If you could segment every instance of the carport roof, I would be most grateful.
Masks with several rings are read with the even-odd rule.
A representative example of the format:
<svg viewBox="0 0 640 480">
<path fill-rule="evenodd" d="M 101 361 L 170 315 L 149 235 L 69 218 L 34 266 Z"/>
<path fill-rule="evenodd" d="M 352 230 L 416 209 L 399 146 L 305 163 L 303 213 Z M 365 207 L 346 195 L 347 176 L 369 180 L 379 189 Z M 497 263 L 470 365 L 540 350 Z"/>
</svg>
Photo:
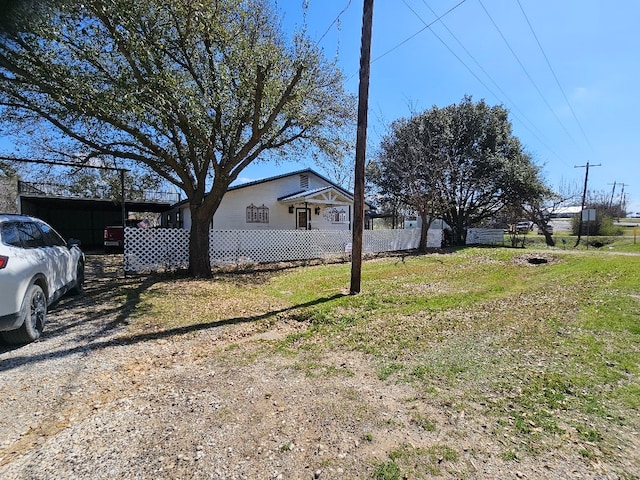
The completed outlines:
<svg viewBox="0 0 640 480">
<path fill-rule="evenodd" d="M 92 199 L 85 199 L 32 195 L 26 195 L 22 194 L 21 199 L 27 200 L 34 204 L 49 207 L 57 206 L 72 209 L 77 208 L 81 209 L 85 208 L 100 207 L 114 208 L 121 209 L 120 204 L 110 200 Z M 167 211 L 170 207 L 170 203 L 166 202 L 162 203 L 158 202 L 136 201 L 125 201 L 125 209 L 129 212 L 148 212 L 161 213 Z"/>
</svg>

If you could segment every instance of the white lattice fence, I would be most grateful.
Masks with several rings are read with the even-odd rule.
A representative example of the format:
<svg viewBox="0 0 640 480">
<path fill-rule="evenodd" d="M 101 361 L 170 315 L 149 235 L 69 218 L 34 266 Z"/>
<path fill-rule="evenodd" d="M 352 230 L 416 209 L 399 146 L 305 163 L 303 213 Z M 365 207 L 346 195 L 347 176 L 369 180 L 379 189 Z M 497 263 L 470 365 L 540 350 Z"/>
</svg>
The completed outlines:
<svg viewBox="0 0 640 480">
<path fill-rule="evenodd" d="M 351 232 L 347 231 L 291 230 L 229 230 L 225 231 L 211 231 L 210 236 L 210 256 L 213 265 L 253 263 L 265 263 L 283 261 L 302 260 L 343 255 L 345 250 L 345 244 L 351 240 Z"/>
<path fill-rule="evenodd" d="M 352 231 L 292 230 L 218 230 L 210 232 L 210 255 L 212 266 L 264 263 L 337 257 L 346 255 L 345 248 L 352 240 Z M 125 247 L 124 264 L 126 271 L 153 271 L 184 268 L 188 268 L 189 232 L 182 229 L 147 229 L 126 227 L 125 232 Z M 363 253 L 375 253 L 409 250 L 419 247 L 420 229 L 406 229 L 404 230 L 367 230 L 363 232 Z M 467 236 L 467 244 L 503 244 L 503 230 L 469 229 Z M 427 247 L 440 247 L 442 236 L 442 229 L 430 229 L 428 233 Z"/>
<path fill-rule="evenodd" d="M 182 229 L 148 229 L 125 227 L 124 267 L 126 271 L 145 271 L 150 270 L 155 271 L 169 269 L 188 268 L 189 232 Z"/>
<path fill-rule="evenodd" d="M 314 259 L 344 256 L 346 245 L 352 241 L 352 231 L 290 230 L 218 230 L 210 232 L 210 258 L 213 266 Z M 188 267 L 188 252 L 189 232 L 182 229 L 143 229 L 126 227 L 125 232 L 125 270 L 130 271 L 153 271 L 169 269 L 184 268 Z M 419 240 L 419 230 L 387 230 L 365 231 L 363 237 L 363 253 L 376 253 L 388 251 L 409 250 L 417 247 Z"/>
<path fill-rule="evenodd" d="M 417 248 L 420 240 L 420 231 L 417 229 L 408 229 L 404 230 L 367 230 L 363 232 L 363 253 L 375 253 L 408 250 Z M 441 245 L 438 242 L 438 247 Z"/>
</svg>

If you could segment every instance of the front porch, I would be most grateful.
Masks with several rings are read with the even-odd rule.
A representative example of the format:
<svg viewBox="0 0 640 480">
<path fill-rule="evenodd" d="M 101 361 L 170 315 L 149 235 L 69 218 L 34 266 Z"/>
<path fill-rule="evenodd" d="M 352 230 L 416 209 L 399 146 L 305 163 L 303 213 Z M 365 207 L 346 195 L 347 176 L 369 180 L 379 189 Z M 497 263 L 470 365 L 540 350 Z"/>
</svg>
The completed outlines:
<svg viewBox="0 0 640 480">
<path fill-rule="evenodd" d="M 313 190 L 308 190 L 281 197 L 277 199 L 280 204 L 288 205 L 288 212 L 294 215 L 291 226 L 297 230 L 351 230 L 352 220 L 352 209 L 353 199 L 331 186 L 327 186 Z"/>
</svg>

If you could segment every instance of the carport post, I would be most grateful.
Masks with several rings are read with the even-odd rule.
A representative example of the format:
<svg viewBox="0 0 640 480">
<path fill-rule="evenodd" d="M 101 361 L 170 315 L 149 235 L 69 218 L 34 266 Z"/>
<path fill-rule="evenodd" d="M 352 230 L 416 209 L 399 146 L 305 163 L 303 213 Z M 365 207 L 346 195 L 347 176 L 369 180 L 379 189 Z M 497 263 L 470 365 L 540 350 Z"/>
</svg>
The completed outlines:
<svg viewBox="0 0 640 480">
<path fill-rule="evenodd" d="M 120 176 L 121 190 L 121 211 L 123 230 L 125 226 L 126 217 L 125 200 L 125 170 L 123 169 L 119 169 Z"/>
<path fill-rule="evenodd" d="M 123 231 L 123 250 L 125 247 L 125 237 L 126 219 L 125 196 L 125 169 L 119 169 L 120 176 L 121 190 L 121 212 Z M 126 270 L 124 260 L 124 253 L 123 256 L 123 269 L 124 275 L 126 278 Z"/>
</svg>

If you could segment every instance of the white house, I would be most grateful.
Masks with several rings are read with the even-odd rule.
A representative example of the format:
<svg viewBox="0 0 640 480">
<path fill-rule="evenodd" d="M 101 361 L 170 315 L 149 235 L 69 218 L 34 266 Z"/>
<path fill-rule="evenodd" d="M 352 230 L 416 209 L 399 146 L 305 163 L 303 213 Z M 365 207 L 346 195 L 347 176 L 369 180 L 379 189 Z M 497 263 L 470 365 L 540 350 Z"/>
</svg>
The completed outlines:
<svg viewBox="0 0 640 480">
<path fill-rule="evenodd" d="M 211 228 L 217 230 L 245 230 L 249 229 L 270 230 L 291 230 L 295 229 L 310 230 L 350 230 L 353 219 L 353 195 L 321 175 L 310 169 L 306 169 L 230 187 L 224 197 L 212 220 Z M 162 225 L 166 227 L 178 227 L 188 230 L 192 227 L 188 200 L 175 205 L 163 216 Z"/>
</svg>

